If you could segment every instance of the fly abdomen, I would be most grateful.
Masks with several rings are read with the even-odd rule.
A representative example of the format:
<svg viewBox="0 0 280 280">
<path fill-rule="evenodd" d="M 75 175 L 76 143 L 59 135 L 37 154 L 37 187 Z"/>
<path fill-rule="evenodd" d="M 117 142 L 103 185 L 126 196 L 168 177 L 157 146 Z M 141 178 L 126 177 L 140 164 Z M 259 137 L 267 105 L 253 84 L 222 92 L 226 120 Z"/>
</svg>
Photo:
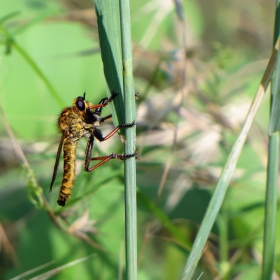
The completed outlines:
<svg viewBox="0 0 280 280">
<path fill-rule="evenodd" d="M 75 177 L 75 173 L 76 163 L 75 165 L 76 158 L 76 154 L 77 144 L 78 142 L 73 139 L 70 138 L 65 141 L 64 146 L 64 168 L 63 179 L 62 184 L 57 202 L 60 206 L 65 206 L 66 201 L 68 200 L 71 194 L 71 190 L 73 186 Z"/>
</svg>

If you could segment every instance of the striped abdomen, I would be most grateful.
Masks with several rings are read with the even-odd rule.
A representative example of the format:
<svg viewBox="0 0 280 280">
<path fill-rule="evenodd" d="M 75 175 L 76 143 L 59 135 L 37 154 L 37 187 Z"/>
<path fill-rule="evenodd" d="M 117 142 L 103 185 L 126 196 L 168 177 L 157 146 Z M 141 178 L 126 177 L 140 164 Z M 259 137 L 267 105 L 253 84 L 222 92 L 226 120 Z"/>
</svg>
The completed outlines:
<svg viewBox="0 0 280 280">
<path fill-rule="evenodd" d="M 71 190 L 73 186 L 75 177 L 76 161 L 76 152 L 78 141 L 73 140 L 75 139 L 67 138 L 64 144 L 64 169 L 62 185 L 60 189 L 59 197 L 58 198 L 57 203 L 62 206 L 65 206 L 66 201 L 68 200 L 71 194 Z"/>
</svg>

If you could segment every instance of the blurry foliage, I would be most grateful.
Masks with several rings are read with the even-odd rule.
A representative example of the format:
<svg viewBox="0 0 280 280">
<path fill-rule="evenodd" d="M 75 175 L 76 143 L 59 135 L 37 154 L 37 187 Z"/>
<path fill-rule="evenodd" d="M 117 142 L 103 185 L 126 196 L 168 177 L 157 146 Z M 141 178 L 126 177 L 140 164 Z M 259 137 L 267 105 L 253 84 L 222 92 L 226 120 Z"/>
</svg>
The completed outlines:
<svg viewBox="0 0 280 280">
<path fill-rule="evenodd" d="M 134 45 L 134 73 L 136 90 L 139 94 L 137 118 L 137 145 L 141 160 L 137 162 L 139 225 L 139 279 L 179 279 L 190 244 L 194 238 L 228 153 L 241 127 L 271 50 L 273 26 L 273 3 L 265 1 L 185 1 L 175 9 L 173 0 L 131 1 L 132 36 Z M 123 262 L 124 247 L 122 165 L 118 161 L 107 164 L 92 173 L 79 172 L 82 168 L 85 140 L 81 140 L 77 163 L 79 169 L 72 195 L 67 208 L 61 209 L 55 204 L 62 173 L 61 167 L 53 193 L 48 193 L 59 136 L 56 132 L 55 121 L 61 109 L 59 102 L 51 95 L 47 85 L 13 46 L 11 38 L 30 56 L 59 95 L 65 106 L 69 106 L 74 98 L 86 91 L 88 100 L 96 103 L 107 94 L 100 53 L 93 1 L 52 1 L 26 0 L 18 2 L 16 7 L 10 0 L 1 3 L 0 26 L 9 32 L 10 38 L 0 27 L 0 105 L 8 122 L 0 121 L 0 174 L 1 178 L 0 193 L 0 279 L 7 279 L 55 260 L 54 262 L 31 275 L 37 275 L 92 254 L 97 256 L 61 270 L 53 279 L 116 279 Z M 267 100 L 261 107 L 240 159 L 220 216 L 228 230 L 228 260 L 232 268 L 232 275 L 244 279 L 256 279 L 260 272 L 260 258 L 262 246 L 262 232 L 267 141 L 268 105 Z M 214 279 L 223 269 L 224 264 L 220 262 L 219 239 L 221 223 L 216 222 L 208 245 L 197 270 L 196 279 L 203 270 L 202 279 Z M 93 154 L 108 154 L 122 151 L 120 141 L 116 138 L 98 145 Z M 39 194 L 43 188 L 43 210 L 35 208 L 28 195 Z M 15 142 L 19 144 L 33 172 L 21 168 L 22 159 L 18 155 Z M 280 267 L 279 223 L 276 244 L 276 266 Z M 185 22 L 179 21 L 177 13 L 184 13 Z M 104 134 L 111 129 L 111 125 L 104 124 Z M 14 132 L 14 139 L 8 134 L 7 125 Z M 24 180 L 29 176 L 29 184 Z"/>
</svg>

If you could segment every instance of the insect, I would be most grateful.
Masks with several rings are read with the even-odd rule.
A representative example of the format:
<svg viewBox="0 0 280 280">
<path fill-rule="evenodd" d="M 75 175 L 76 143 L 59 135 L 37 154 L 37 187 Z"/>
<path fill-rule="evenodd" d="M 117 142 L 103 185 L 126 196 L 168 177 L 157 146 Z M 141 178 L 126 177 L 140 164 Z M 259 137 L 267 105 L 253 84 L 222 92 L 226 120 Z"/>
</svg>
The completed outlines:
<svg viewBox="0 0 280 280">
<path fill-rule="evenodd" d="M 75 164 L 76 156 L 76 151 L 79 139 L 84 137 L 89 139 L 86 148 L 85 155 L 84 170 L 90 172 L 110 160 L 115 158 L 120 160 L 124 160 L 128 158 L 137 156 L 137 153 L 127 154 L 112 154 L 107 156 L 91 157 L 94 142 L 94 138 L 96 138 L 100 141 L 105 141 L 111 137 L 121 128 L 125 128 L 134 126 L 135 122 L 128 124 L 123 124 L 119 125 L 111 132 L 107 136 L 103 137 L 100 127 L 104 121 L 112 117 L 112 114 L 101 118 L 102 109 L 112 101 L 118 94 L 114 92 L 110 98 L 104 98 L 96 105 L 86 101 L 85 98 L 85 92 L 83 97 L 79 96 L 73 100 L 72 107 L 67 107 L 63 109 L 58 118 L 57 124 L 59 131 L 62 135 L 58 149 L 50 188 L 50 192 L 51 192 L 57 173 L 61 151 L 63 146 L 64 158 L 64 166 L 63 179 L 57 202 L 60 206 L 65 206 L 66 201 L 70 198 L 72 188 L 74 184 L 76 163 Z M 100 160 L 100 162 L 90 167 L 90 161 Z"/>
</svg>

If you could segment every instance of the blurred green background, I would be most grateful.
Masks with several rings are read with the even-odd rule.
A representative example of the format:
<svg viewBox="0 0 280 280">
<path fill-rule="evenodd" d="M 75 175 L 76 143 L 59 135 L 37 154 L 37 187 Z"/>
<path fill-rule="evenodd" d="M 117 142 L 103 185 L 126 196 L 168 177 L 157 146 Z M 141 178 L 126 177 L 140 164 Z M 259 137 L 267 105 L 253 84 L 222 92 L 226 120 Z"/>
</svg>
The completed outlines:
<svg viewBox="0 0 280 280">
<path fill-rule="evenodd" d="M 137 163 L 139 279 L 179 279 L 192 243 L 222 168 L 241 127 L 271 52 L 275 4 L 271 1 L 182 1 L 182 7 L 169 0 L 138 1 L 131 0 L 131 11 L 135 88 L 140 95 L 137 105 L 137 147 L 141 158 Z M 66 208 L 60 209 L 56 203 L 62 176 L 62 161 L 53 192 L 48 193 L 59 139 L 56 129 L 56 119 L 62 108 L 71 105 L 74 98 L 87 92 L 87 100 L 97 104 L 106 94 L 106 83 L 100 54 L 94 3 L 86 0 L 54 1 L 24 0 L 15 2 L 2 0 L 0 11 L 0 103 L 1 109 L 0 134 L 0 279 L 8 279 L 18 276 L 27 279 L 46 272 L 53 273 L 52 269 L 68 264 L 67 268 L 57 270 L 53 279 L 121 279 L 124 262 L 124 216 L 122 163 L 113 161 L 90 173 L 83 172 L 83 158 L 86 140 L 80 140 L 77 158 L 78 169 L 72 196 Z M 228 265 L 232 268 L 228 279 L 257 279 L 260 274 L 264 197 L 265 193 L 267 137 L 269 109 L 268 94 L 259 111 L 240 159 L 233 180 L 202 259 L 198 266 L 196 280 L 203 271 L 202 279 L 224 279 L 219 275 Z M 118 136 L 103 143 L 96 143 L 95 156 L 122 152 L 122 145 Z M 280 276 L 280 236 L 278 223 L 276 246 L 276 271 Z M 51 208 L 34 203 L 42 196 L 37 187 L 41 190 Z M 30 164 L 30 169 L 23 168 L 21 150 Z M 18 52 L 9 42 L 10 37 L 26 54 Z M 109 121 L 103 128 L 104 136 L 113 128 Z M 35 268 L 39 269 L 28 277 L 21 274 Z M 89 259 L 75 265 L 70 263 L 91 255 Z M 56 226 L 50 210 L 54 211 L 56 218 L 62 229 Z M 37 71 L 27 59 L 28 55 L 34 61 Z M 42 269 L 38 266 L 55 261 Z M 38 74 L 38 67 L 43 74 L 45 81 Z M 47 79 L 54 91 L 45 84 Z M 106 108 L 103 115 L 111 111 Z"/>
</svg>

